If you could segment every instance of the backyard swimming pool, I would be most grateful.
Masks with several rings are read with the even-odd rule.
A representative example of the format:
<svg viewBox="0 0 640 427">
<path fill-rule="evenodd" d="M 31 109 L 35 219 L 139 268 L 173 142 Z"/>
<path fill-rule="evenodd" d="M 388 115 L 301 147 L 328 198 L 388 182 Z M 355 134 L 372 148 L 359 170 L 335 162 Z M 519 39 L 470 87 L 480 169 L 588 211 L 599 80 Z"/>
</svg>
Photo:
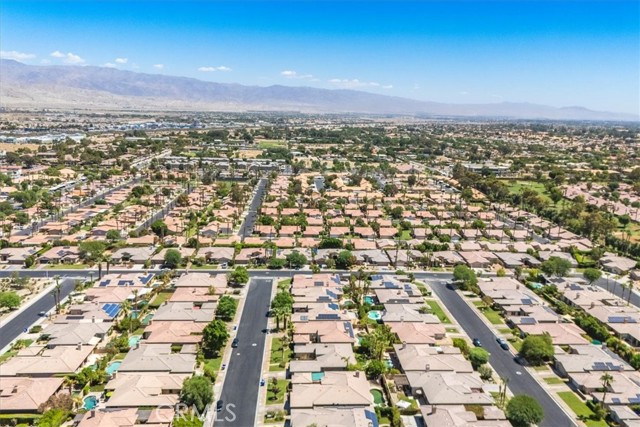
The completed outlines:
<svg viewBox="0 0 640 427">
<path fill-rule="evenodd" d="M 368 312 L 368 317 L 373 320 L 380 320 L 382 317 L 382 311 L 377 310 L 373 310 Z"/>
<path fill-rule="evenodd" d="M 109 364 L 105 370 L 108 375 L 111 375 L 116 372 L 119 368 L 122 362 L 120 361 L 114 361 Z"/>
<path fill-rule="evenodd" d="M 95 408 L 97 406 L 98 400 L 96 396 L 92 395 L 85 397 L 83 401 L 83 408 L 87 410 L 91 410 Z"/>
</svg>

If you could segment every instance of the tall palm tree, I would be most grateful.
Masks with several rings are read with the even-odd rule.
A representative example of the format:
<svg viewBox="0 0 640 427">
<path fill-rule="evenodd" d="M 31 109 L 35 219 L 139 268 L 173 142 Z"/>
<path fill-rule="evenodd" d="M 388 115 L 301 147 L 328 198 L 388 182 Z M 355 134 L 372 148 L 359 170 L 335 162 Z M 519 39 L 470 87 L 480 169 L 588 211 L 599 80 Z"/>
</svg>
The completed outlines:
<svg viewBox="0 0 640 427">
<path fill-rule="evenodd" d="M 604 405 L 606 400 L 607 391 L 614 379 L 609 373 L 605 373 L 599 378 L 602 382 L 603 390 L 604 388 L 603 397 L 601 403 L 601 405 L 604 409 Z"/>
<path fill-rule="evenodd" d="M 52 291 L 52 295 L 54 296 L 56 308 L 56 314 L 60 314 L 60 302 L 61 290 L 60 277 L 61 276 L 57 275 L 53 277 L 56 284 Z"/>
</svg>

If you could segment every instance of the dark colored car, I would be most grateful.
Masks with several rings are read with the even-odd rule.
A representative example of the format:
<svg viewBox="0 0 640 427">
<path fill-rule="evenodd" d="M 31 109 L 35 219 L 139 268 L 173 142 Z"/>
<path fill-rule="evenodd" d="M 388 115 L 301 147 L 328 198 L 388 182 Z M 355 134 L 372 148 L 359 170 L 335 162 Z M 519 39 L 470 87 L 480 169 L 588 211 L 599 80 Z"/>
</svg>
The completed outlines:
<svg viewBox="0 0 640 427">
<path fill-rule="evenodd" d="M 37 314 L 39 315 L 37 316 L 44 317 L 47 315 L 45 311 L 41 311 Z"/>
<path fill-rule="evenodd" d="M 496 340 L 500 346 L 503 350 L 509 350 L 509 346 L 507 342 L 502 338 L 497 338 Z"/>
<path fill-rule="evenodd" d="M 221 412 L 224 406 L 223 400 L 218 400 L 216 404 L 216 412 Z"/>
<path fill-rule="evenodd" d="M 478 347 L 482 347 L 482 345 L 479 339 L 478 338 L 474 338 L 472 341 L 474 346 Z"/>
<path fill-rule="evenodd" d="M 238 338 L 234 338 L 231 345 L 233 349 L 238 347 L 238 342 L 239 344 Z"/>
</svg>

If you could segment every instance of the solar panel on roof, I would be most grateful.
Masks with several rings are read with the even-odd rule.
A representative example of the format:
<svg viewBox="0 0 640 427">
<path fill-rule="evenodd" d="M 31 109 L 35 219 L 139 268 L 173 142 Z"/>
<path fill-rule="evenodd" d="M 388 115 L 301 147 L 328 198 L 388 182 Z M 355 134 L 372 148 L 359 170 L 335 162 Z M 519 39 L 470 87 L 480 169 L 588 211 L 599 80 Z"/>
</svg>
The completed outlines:
<svg viewBox="0 0 640 427">
<path fill-rule="evenodd" d="M 528 298 L 524 298 L 520 300 L 522 301 L 521 302 L 525 305 L 532 305 L 533 303 L 534 302 L 530 299 Z"/>
<path fill-rule="evenodd" d="M 110 282 L 110 280 L 103 280 L 105 281 L 101 281 L 99 284 L 99 286 L 107 286 Z"/>
<path fill-rule="evenodd" d="M 335 310 L 339 310 L 339 305 L 334 303 L 330 303 L 328 306 L 330 309 Z"/>
<path fill-rule="evenodd" d="M 346 333 L 352 338 L 354 338 L 354 332 L 352 326 L 350 322 L 345 322 L 343 323 Z"/>
<path fill-rule="evenodd" d="M 519 321 L 524 325 L 532 325 L 537 324 L 537 323 L 536 319 L 529 317 L 524 317 Z"/>
<path fill-rule="evenodd" d="M 615 397 L 613 399 L 612 397 L 612 402 L 615 404 L 620 404 L 621 402 L 621 400 L 619 398 Z"/>
<path fill-rule="evenodd" d="M 322 314 L 318 314 L 316 318 L 318 320 L 335 320 L 339 319 L 339 316 L 336 314 L 324 313 L 320 313 Z"/>
</svg>

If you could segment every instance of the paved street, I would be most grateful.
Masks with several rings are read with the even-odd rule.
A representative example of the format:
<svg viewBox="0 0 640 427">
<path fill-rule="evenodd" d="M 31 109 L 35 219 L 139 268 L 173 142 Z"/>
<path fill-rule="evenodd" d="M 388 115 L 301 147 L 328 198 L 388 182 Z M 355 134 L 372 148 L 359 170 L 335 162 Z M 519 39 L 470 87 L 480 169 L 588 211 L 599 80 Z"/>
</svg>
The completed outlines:
<svg viewBox="0 0 640 427">
<path fill-rule="evenodd" d="M 4 348 L 23 332 L 25 328 L 29 327 L 39 319 L 38 313 L 43 311 L 47 312 L 55 306 L 55 298 L 49 293 L 43 293 L 33 304 L 26 308 L 0 329 L 0 349 Z M 61 281 L 61 300 L 68 296 L 74 290 L 75 284 L 73 279 L 65 279 Z"/>
<path fill-rule="evenodd" d="M 255 420 L 264 349 L 267 335 L 261 331 L 267 328 L 268 319 L 266 315 L 269 310 L 273 280 L 256 278 L 251 280 L 242 315 L 236 336 L 239 341 L 238 348 L 233 349 L 228 367 L 226 372 L 221 396 L 215 396 L 224 402 L 224 409 L 216 415 L 214 423 L 216 427 L 234 426 L 241 427 L 255 426 Z"/>
<path fill-rule="evenodd" d="M 629 292 L 628 289 L 624 288 L 621 283 L 613 279 L 602 278 L 594 282 L 595 285 L 612 293 L 622 298 L 626 301 L 629 296 Z M 632 292 L 628 302 L 636 307 L 640 307 L 640 296 L 637 292 L 640 290 L 636 287 L 634 292 Z"/>
<path fill-rule="evenodd" d="M 255 221 L 257 218 L 257 212 L 260 207 L 262 203 L 268 179 L 263 177 L 258 183 L 254 196 L 248 208 L 247 213 L 240 228 L 239 234 L 243 242 L 245 238 L 251 236 Z"/>
<path fill-rule="evenodd" d="M 543 406 L 545 418 L 539 427 L 572 427 L 577 424 L 568 416 L 528 372 L 525 368 L 513 361 L 513 354 L 500 348 L 496 341 L 495 335 L 483 321 L 479 318 L 479 314 L 467 304 L 457 292 L 435 281 L 432 285 L 433 292 L 439 297 L 461 326 L 471 338 L 479 338 L 484 348 L 491 353 L 489 362 L 497 372 L 498 376 L 509 380 L 508 386 L 514 394 L 526 394 L 532 396 Z"/>
</svg>

